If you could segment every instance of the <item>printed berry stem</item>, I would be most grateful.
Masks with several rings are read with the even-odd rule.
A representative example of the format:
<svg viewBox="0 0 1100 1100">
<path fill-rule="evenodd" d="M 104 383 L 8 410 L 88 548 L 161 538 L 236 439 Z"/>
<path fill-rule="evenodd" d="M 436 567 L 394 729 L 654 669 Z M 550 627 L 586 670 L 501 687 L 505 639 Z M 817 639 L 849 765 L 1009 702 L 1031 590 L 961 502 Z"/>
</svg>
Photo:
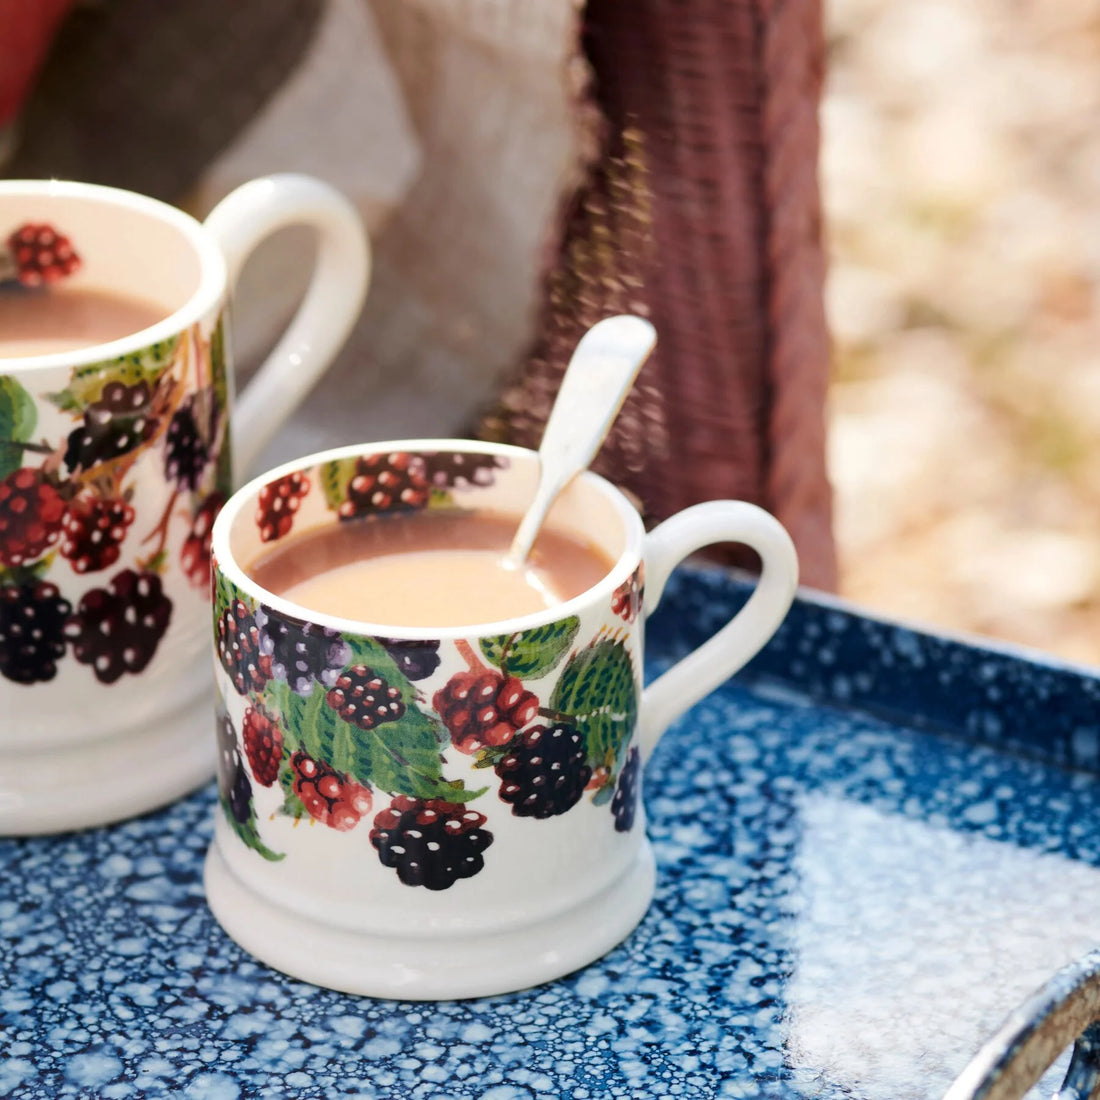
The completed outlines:
<svg viewBox="0 0 1100 1100">
<path fill-rule="evenodd" d="M 538 710 L 538 715 L 555 723 L 568 723 L 574 721 L 574 717 L 546 707 L 540 707 Z"/>
<path fill-rule="evenodd" d="M 144 569 L 149 568 L 149 564 L 163 554 L 166 546 L 168 531 L 173 513 L 180 494 L 180 489 L 174 488 L 162 515 L 155 526 L 142 541 L 142 546 L 155 538 L 159 539 L 157 545 L 143 562 L 141 567 Z"/>
<path fill-rule="evenodd" d="M 476 673 L 486 671 L 486 666 L 478 657 L 469 643 L 464 639 L 458 639 L 454 644 L 460 655 L 467 664 L 471 673 Z"/>
<path fill-rule="evenodd" d="M 46 455 L 53 454 L 56 449 L 43 442 L 40 444 L 36 444 L 28 442 L 21 442 L 14 440 L 0 440 L 0 447 L 4 448 L 17 449 L 24 452 Z"/>
</svg>

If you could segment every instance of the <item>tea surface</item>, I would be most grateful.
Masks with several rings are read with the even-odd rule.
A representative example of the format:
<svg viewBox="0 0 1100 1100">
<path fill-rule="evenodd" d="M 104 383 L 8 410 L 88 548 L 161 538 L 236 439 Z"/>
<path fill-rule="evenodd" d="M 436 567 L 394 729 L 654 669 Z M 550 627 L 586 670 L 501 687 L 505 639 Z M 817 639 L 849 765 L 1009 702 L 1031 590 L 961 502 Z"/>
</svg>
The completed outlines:
<svg viewBox="0 0 1100 1100">
<path fill-rule="evenodd" d="M 62 286 L 30 290 L 18 289 L 0 290 L 0 359 L 42 355 L 75 350 L 113 341 L 148 328 L 166 316 L 169 312 L 157 303 L 104 289 Z"/>
<path fill-rule="evenodd" d="M 604 578 L 613 566 L 601 551 L 569 534 L 544 528 L 523 569 L 509 569 L 504 560 L 519 521 L 514 517 L 488 512 L 432 511 L 334 524 L 285 539 L 250 565 L 246 572 L 264 588 L 315 611 L 392 627 L 452 627 L 484 624 L 537 612 L 580 595 Z"/>
</svg>

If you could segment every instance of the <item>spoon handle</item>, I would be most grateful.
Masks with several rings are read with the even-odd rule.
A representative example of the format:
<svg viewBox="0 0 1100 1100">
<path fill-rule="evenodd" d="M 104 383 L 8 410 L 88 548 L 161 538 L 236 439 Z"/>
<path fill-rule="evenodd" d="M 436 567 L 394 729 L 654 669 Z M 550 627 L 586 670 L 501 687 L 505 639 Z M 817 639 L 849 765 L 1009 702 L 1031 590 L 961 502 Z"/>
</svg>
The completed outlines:
<svg viewBox="0 0 1100 1100">
<path fill-rule="evenodd" d="M 584 334 L 573 353 L 546 426 L 539 451 L 540 476 L 536 493 L 515 535 L 507 558 L 513 565 L 521 564 L 527 557 L 549 509 L 565 486 L 591 463 L 637 375 L 656 342 L 656 331 L 649 322 L 637 316 L 621 315 L 602 320 Z"/>
</svg>

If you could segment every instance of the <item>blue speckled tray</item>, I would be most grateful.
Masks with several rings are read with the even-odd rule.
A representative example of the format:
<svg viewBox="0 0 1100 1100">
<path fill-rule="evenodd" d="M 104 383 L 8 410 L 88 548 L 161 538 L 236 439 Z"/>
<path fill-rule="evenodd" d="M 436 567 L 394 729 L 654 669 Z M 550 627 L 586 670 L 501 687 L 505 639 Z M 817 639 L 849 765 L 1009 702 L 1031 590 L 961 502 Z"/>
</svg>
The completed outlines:
<svg viewBox="0 0 1100 1100">
<path fill-rule="evenodd" d="M 416 1005 L 358 999 L 305 986 L 252 961 L 220 931 L 204 904 L 200 875 L 215 799 L 210 787 L 164 811 L 114 828 L 57 838 L 0 841 L 0 1097 L 193 1098 L 524 1098 L 812 1096 L 897 1099 L 939 1096 L 1013 1005 L 1054 970 L 1100 941 L 1100 679 L 1011 651 L 983 649 L 869 620 L 832 603 L 803 599 L 751 669 L 696 708 L 666 736 L 647 769 L 647 803 L 661 875 L 655 903 L 636 933 L 599 963 L 539 989 L 488 1000 Z M 681 572 L 650 625 L 649 656 L 655 671 L 710 632 L 745 597 L 742 585 L 716 572 Z"/>
</svg>

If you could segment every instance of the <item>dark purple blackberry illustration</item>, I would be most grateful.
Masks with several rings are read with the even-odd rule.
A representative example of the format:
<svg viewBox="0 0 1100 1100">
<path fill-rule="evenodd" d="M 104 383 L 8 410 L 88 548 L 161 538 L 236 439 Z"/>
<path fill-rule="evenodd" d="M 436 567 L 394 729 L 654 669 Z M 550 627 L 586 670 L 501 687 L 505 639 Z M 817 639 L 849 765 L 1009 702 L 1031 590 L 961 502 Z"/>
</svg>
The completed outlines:
<svg viewBox="0 0 1100 1100">
<path fill-rule="evenodd" d="M 255 614 L 259 651 L 264 661 L 264 667 L 270 677 L 287 682 L 296 694 L 310 695 L 315 680 L 327 688 L 332 687 L 351 654 L 350 648 L 339 633 L 312 623 L 300 623 L 284 618 L 262 604 Z"/>
<path fill-rule="evenodd" d="M 152 392 L 148 383 L 144 380 L 129 386 L 120 381 L 111 381 L 105 386 L 99 400 L 84 408 L 83 423 L 70 432 L 64 460 L 70 471 L 86 470 L 95 465 L 116 459 L 135 450 L 153 435 L 159 422 L 152 412 Z"/>
<path fill-rule="evenodd" d="M 418 681 L 430 677 L 440 665 L 439 641 L 423 640 L 411 640 L 388 638 L 378 638 L 377 640 L 396 663 L 401 673 L 411 681 Z"/>
<path fill-rule="evenodd" d="M 215 645 L 220 662 L 228 674 L 236 691 L 243 696 L 251 691 L 260 691 L 271 677 L 263 666 L 267 663 L 261 660 L 259 632 L 255 617 L 241 600 L 234 600 L 217 618 Z"/>
<path fill-rule="evenodd" d="M 632 747 L 619 777 L 611 804 L 611 810 L 614 817 L 615 829 L 620 832 L 628 832 L 633 826 L 637 812 L 639 780 L 641 768 L 639 751 L 637 747 Z"/>
<path fill-rule="evenodd" d="M 512 805 L 512 813 L 517 816 L 543 819 L 565 813 L 579 801 L 592 774 L 591 768 L 587 762 L 587 748 L 584 736 L 575 727 L 562 723 L 549 726 L 536 726 L 519 735 L 494 767 L 501 781 L 499 797 Z"/>
<path fill-rule="evenodd" d="M 334 686 L 326 694 L 326 702 L 346 721 L 364 730 L 370 730 L 382 724 L 399 720 L 407 711 L 399 689 L 391 685 L 371 668 L 362 664 L 348 668 L 339 674 Z"/>
<path fill-rule="evenodd" d="M 394 798 L 390 805 L 376 815 L 370 837 L 383 865 L 395 869 L 401 882 L 410 886 L 422 886 L 430 890 L 449 889 L 456 881 L 476 875 L 484 866 L 483 853 L 492 843 L 492 834 L 483 828 L 485 816 L 465 806 L 436 799 L 424 800 L 401 795 Z"/>
<path fill-rule="evenodd" d="M 72 605 L 63 598 L 55 585 L 37 580 L 22 584 L 5 584 L 0 587 L 0 675 L 14 682 L 28 684 L 53 680 L 57 670 L 56 662 L 64 655 L 66 646 L 65 627 Z"/>
<path fill-rule="evenodd" d="M 85 593 L 66 626 L 66 633 L 78 661 L 91 667 L 97 679 L 104 683 L 114 683 L 125 673 L 137 674 L 144 670 L 154 655 L 171 619 L 172 603 L 162 589 L 160 577 L 150 572 L 139 573 L 127 568 L 112 578 L 108 588 L 95 588 Z"/>
</svg>

